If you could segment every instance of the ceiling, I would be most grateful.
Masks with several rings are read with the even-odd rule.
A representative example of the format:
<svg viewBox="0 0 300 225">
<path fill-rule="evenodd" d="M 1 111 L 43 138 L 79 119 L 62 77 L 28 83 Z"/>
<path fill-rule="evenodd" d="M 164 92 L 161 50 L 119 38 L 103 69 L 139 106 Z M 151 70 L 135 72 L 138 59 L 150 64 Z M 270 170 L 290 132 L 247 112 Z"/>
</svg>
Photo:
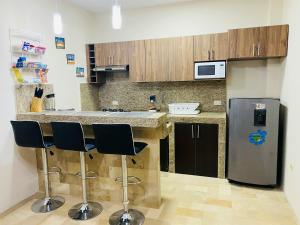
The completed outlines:
<svg viewBox="0 0 300 225">
<path fill-rule="evenodd" d="M 149 7 L 163 5 L 172 4 L 182 2 L 187 2 L 192 0 L 120 0 L 121 4 L 121 6 L 125 9 L 133 9 Z M 97 12 L 103 12 L 111 10 L 111 8 L 113 0 L 68 0 L 68 1 L 80 6 L 90 11 Z"/>
</svg>

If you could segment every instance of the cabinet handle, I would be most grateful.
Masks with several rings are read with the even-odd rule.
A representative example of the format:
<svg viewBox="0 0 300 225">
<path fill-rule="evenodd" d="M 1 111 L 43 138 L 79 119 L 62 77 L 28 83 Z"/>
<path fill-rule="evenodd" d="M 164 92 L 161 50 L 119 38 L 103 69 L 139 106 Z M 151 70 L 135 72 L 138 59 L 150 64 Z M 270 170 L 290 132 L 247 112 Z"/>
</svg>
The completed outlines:
<svg viewBox="0 0 300 225">
<path fill-rule="evenodd" d="M 192 125 L 192 139 L 194 139 L 194 125 Z"/>
<path fill-rule="evenodd" d="M 216 51 L 212 50 L 212 57 L 214 61 L 215 59 L 215 52 Z"/>
<path fill-rule="evenodd" d="M 253 44 L 252 49 L 253 53 L 252 53 L 254 57 L 255 55 L 255 44 Z"/>
<path fill-rule="evenodd" d="M 200 131 L 199 126 L 198 124 L 197 129 L 197 138 L 199 139 L 200 138 L 200 134 L 199 129 Z"/>
<path fill-rule="evenodd" d="M 260 56 L 260 47 L 261 47 L 259 42 L 257 49 L 258 49 L 258 56 Z"/>
<path fill-rule="evenodd" d="M 211 60 L 211 53 L 212 52 L 208 51 L 208 59 Z"/>
</svg>

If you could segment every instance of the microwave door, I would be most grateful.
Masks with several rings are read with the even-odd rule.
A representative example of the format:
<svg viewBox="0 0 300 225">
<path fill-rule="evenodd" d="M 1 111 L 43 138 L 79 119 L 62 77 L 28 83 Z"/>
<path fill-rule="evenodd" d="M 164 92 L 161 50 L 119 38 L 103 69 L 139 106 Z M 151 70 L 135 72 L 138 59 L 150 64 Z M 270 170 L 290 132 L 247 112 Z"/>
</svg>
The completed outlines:
<svg viewBox="0 0 300 225">
<path fill-rule="evenodd" d="M 214 65 L 204 65 L 202 66 L 198 66 L 198 76 L 203 77 L 201 76 L 211 77 L 209 76 L 214 76 L 216 73 L 216 66 Z"/>
</svg>

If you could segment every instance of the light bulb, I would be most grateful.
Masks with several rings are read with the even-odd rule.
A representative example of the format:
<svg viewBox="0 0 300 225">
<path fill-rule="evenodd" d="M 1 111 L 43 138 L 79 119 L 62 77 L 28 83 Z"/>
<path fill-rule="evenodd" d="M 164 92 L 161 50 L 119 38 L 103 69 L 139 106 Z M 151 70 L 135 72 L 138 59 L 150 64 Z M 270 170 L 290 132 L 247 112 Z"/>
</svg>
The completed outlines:
<svg viewBox="0 0 300 225">
<path fill-rule="evenodd" d="M 119 4 L 115 3 L 112 7 L 112 23 L 113 29 L 121 29 L 122 25 L 122 19 L 121 10 L 121 6 Z"/>
<path fill-rule="evenodd" d="M 62 18 L 60 13 L 54 13 L 53 18 L 53 23 L 54 33 L 57 35 L 61 35 L 63 32 L 63 27 Z"/>
</svg>

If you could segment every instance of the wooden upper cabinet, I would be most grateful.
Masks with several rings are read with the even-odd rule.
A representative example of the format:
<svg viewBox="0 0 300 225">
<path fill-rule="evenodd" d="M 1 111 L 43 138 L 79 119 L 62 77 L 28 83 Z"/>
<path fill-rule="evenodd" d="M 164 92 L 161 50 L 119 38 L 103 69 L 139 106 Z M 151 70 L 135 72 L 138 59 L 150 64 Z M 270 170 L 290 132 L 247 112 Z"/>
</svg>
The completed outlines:
<svg viewBox="0 0 300 225">
<path fill-rule="evenodd" d="M 170 76 L 170 80 L 173 81 L 189 81 L 194 80 L 194 71 L 193 50 L 193 37 L 182 37 L 178 38 L 174 38 L 170 39 L 171 45 L 170 49 L 172 50 L 171 54 L 170 67 L 171 65 Z"/>
<path fill-rule="evenodd" d="M 164 39 L 155 39 L 147 40 L 145 41 L 146 47 L 146 75 L 144 81 L 146 82 L 165 81 L 169 81 L 170 79 L 170 54 L 171 50 L 169 48 L 169 43 L 170 39 L 166 38 Z"/>
<path fill-rule="evenodd" d="M 145 43 L 144 39 L 139 41 L 134 41 L 130 42 L 129 57 L 129 76 L 131 81 L 134 82 L 144 82 L 146 78 L 146 52 Z"/>
<path fill-rule="evenodd" d="M 125 65 L 129 64 L 129 56 L 128 58 L 129 51 L 129 47 L 130 43 L 128 42 L 115 42 L 113 43 L 104 43 L 96 44 L 95 47 L 95 58 L 96 66 L 118 65 Z"/>
<path fill-rule="evenodd" d="M 199 35 L 194 37 L 194 61 L 208 61 L 223 60 L 227 60 L 228 56 L 228 33 L 216 33 L 218 34 Z"/>
<path fill-rule="evenodd" d="M 193 80 L 193 37 L 182 37 L 178 38 L 168 38 L 147 40 L 145 41 L 146 45 L 146 75 L 144 81 L 148 82 L 159 81 L 184 81 Z"/>
<path fill-rule="evenodd" d="M 116 43 L 111 43 L 111 65 L 128 65 L 129 63 L 129 54 L 130 42 L 114 42 Z"/>
<path fill-rule="evenodd" d="M 227 60 L 228 58 L 228 32 L 224 33 L 211 34 L 211 58 L 214 60 Z"/>
<path fill-rule="evenodd" d="M 264 58 L 279 57 L 283 57 L 287 55 L 288 31 L 288 25 L 280 25 L 276 26 L 272 26 L 251 28 L 229 30 L 229 59 L 255 59 Z"/>
<path fill-rule="evenodd" d="M 266 48 L 265 53 L 266 57 L 283 57 L 287 56 L 288 46 L 288 42 L 289 26 L 287 25 L 276 25 L 278 26 L 273 26 L 265 27 L 266 33 Z"/>
<path fill-rule="evenodd" d="M 251 58 L 256 57 L 256 46 L 258 42 L 260 29 L 258 28 L 247 28 L 243 29 L 238 29 L 230 30 L 229 33 L 229 58 L 234 59 Z"/>
<path fill-rule="evenodd" d="M 199 35 L 194 37 L 194 61 L 210 61 L 211 55 L 211 35 L 209 34 L 207 35 Z"/>
<path fill-rule="evenodd" d="M 110 65 L 111 57 L 111 43 L 101 43 L 99 44 L 95 44 L 95 60 L 96 66 L 103 66 Z"/>
</svg>

